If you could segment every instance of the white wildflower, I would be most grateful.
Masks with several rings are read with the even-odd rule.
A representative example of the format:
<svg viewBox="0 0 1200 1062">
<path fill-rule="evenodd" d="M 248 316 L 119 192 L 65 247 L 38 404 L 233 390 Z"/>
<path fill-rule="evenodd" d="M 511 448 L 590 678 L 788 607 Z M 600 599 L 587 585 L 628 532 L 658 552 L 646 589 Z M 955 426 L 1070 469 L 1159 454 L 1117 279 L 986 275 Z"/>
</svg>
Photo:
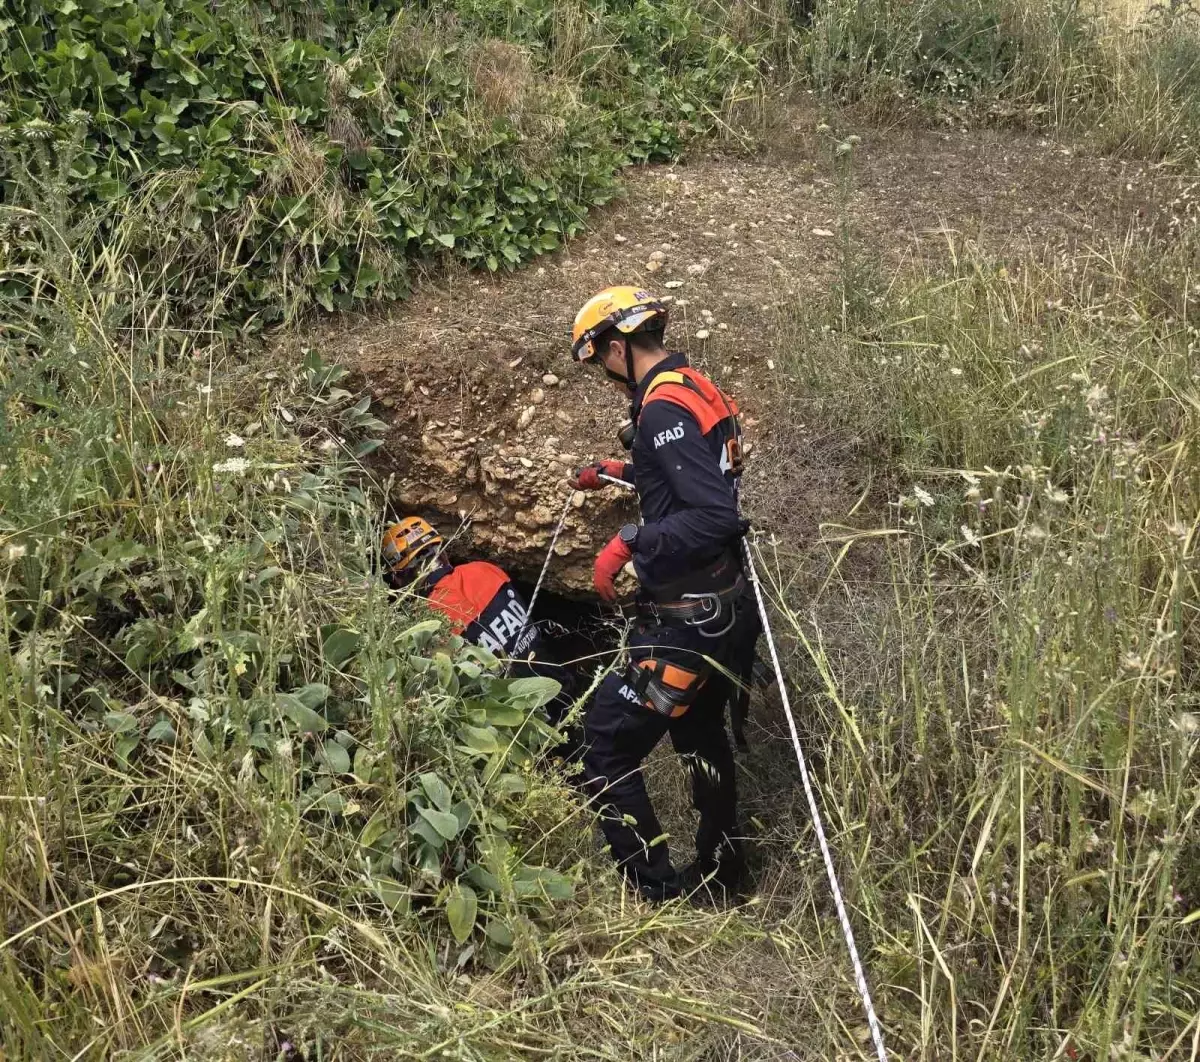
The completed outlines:
<svg viewBox="0 0 1200 1062">
<path fill-rule="evenodd" d="M 963 375 L 963 370 L 959 367 L 955 366 L 950 368 L 950 372 L 952 376 L 959 377 Z"/>
<path fill-rule="evenodd" d="M 224 439 L 226 446 L 230 448 L 242 448 L 245 444 L 245 440 L 242 436 L 232 433 Z"/>
<path fill-rule="evenodd" d="M 1053 486 L 1048 483 L 1045 493 L 1046 498 L 1051 502 L 1055 504 L 1063 504 L 1067 502 L 1069 498 L 1068 494 L 1061 489 Z"/>
<path fill-rule="evenodd" d="M 222 473 L 244 474 L 251 466 L 251 462 L 243 457 L 235 457 L 220 462 L 214 463 L 211 469 L 215 472 Z"/>
<path fill-rule="evenodd" d="M 934 499 L 932 495 L 919 485 L 913 486 L 913 493 L 920 504 L 926 507 L 932 507 L 934 504 Z"/>
<path fill-rule="evenodd" d="M 10 544 L 5 551 L 6 558 L 9 563 L 13 563 L 25 556 L 27 552 L 26 546 L 19 544 Z"/>
<path fill-rule="evenodd" d="M 968 524 L 961 524 L 960 530 L 965 541 L 972 546 L 977 546 L 981 543 L 978 537 Z"/>
<path fill-rule="evenodd" d="M 201 385 L 197 387 L 199 395 L 208 395 L 212 393 L 212 389 L 211 385 Z"/>
</svg>

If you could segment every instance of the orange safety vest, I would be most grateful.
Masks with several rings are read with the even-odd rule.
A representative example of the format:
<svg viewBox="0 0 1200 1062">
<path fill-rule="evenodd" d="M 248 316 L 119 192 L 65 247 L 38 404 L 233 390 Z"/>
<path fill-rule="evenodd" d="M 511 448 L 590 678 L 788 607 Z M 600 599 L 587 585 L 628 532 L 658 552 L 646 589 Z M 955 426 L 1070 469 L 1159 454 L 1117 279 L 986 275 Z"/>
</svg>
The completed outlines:
<svg viewBox="0 0 1200 1062">
<path fill-rule="evenodd" d="M 502 569 L 486 561 L 473 561 L 456 566 L 432 586 L 427 596 L 430 605 L 449 619 L 454 632 L 498 655 L 525 656 L 538 642 L 537 628 L 529 623 L 526 607 Z"/>
<path fill-rule="evenodd" d="M 653 400 L 668 400 L 686 409 L 697 421 L 702 435 L 706 436 L 719 426 L 724 426 L 726 435 L 721 463 L 721 470 L 735 479 L 741 475 L 743 464 L 738 404 L 705 376 L 689 366 L 659 372 L 650 383 L 642 400 L 642 408 Z"/>
</svg>

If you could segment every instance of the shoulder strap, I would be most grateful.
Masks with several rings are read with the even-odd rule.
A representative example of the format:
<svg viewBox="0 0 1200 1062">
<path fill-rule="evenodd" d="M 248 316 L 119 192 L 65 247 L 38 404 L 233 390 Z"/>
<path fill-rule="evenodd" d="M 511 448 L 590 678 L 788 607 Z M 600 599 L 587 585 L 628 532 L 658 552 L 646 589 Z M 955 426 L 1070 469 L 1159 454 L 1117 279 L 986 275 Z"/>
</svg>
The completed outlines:
<svg viewBox="0 0 1200 1062">
<path fill-rule="evenodd" d="M 642 406 L 654 400 L 668 400 L 688 410 L 697 421 L 702 434 L 706 434 L 719 423 L 729 418 L 736 418 L 738 412 L 737 405 L 706 377 L 688 366 L 680 370 L 669 370 L 659 373 L 650 383 L 643 399 Z"/>
</svg>

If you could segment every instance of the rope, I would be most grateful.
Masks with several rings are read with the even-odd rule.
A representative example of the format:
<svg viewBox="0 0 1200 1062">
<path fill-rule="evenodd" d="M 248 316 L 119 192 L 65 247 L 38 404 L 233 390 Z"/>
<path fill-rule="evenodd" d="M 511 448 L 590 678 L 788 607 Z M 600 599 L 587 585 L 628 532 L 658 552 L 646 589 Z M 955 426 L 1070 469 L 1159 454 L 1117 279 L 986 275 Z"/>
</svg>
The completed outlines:
<svg viewBox="0 0 1200 1062">
<path fill-rule="evenodd" d="M 550 540 L 546 556 L 528 606 L 525 620 L 513 644 L 514 646 L 519 645 L 532 619 L 536 602 L 547 573 L 557 541 L 560 536 L 571 508 L 574 492 L 573 488 L 568 490 L 566 501 Z M 506 675 L 512 662 L 511 658 L 503 671 Z"/>
<path fill-rule="evenodd" d="M 819 811 L 805 757 L 802 749 L 775 645 L 759 580 L 748 541 L 743 537 L 743 548 L 763 627 L 778 682 L 778 687 L 800 770 L 804 788 L 844 938 L 851 958 L 856 985 L 860 995 L 879 1062 L 887 1062 L 888 1058 L 883 1040 L 881 1027 L 874 1008 L 865 974 L 857 949 Z"/>
<path fill-rule="evenodd" d="M 742 538 L 743 550 L 777 681 L 808 804 L 845 942 L 851 959 L 856 986 L 862 1002 L 879 1062 L 888 1062 L 882 1031 L 872 1000 L 864 969 L 860 959 L 816 799 L 813 785 L 802 748 L 777 652 L 762 590 L 748 540 Z M 634 485 L 622 479 L 599 473 L 598 478 L 614 485 L 633 490 Z"/>
</svg>

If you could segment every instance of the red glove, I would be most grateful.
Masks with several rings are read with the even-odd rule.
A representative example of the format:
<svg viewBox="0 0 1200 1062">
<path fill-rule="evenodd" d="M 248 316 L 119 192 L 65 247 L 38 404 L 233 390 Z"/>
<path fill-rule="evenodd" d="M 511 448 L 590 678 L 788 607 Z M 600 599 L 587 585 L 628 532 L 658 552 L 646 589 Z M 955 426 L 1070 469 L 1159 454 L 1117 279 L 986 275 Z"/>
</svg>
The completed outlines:
<svg viewBox="0 0 1200 1062">
<path fill-rule="evenodd" d="M 578 490 L 597 490 L 609 485 L 597 477 L 602 474 L 618 479 L 623 479 L 624 467 L 624 462 L 613 459 L 605 459 L 583 467 L 576 471 L 574 478 L 570 481 L 572 486 Z"/>
<path fill-rule="evenodd" d="M 616 595 L 614 580 L 627 562 L 631 561 L 632 555 L 630 547 L 622 541 L 618 532 L 608 543 L 598 555 L 595 562 L 593 584 L 596 591 L 603 600 L 610 603 L 616 602 Z"/>
</svg>

